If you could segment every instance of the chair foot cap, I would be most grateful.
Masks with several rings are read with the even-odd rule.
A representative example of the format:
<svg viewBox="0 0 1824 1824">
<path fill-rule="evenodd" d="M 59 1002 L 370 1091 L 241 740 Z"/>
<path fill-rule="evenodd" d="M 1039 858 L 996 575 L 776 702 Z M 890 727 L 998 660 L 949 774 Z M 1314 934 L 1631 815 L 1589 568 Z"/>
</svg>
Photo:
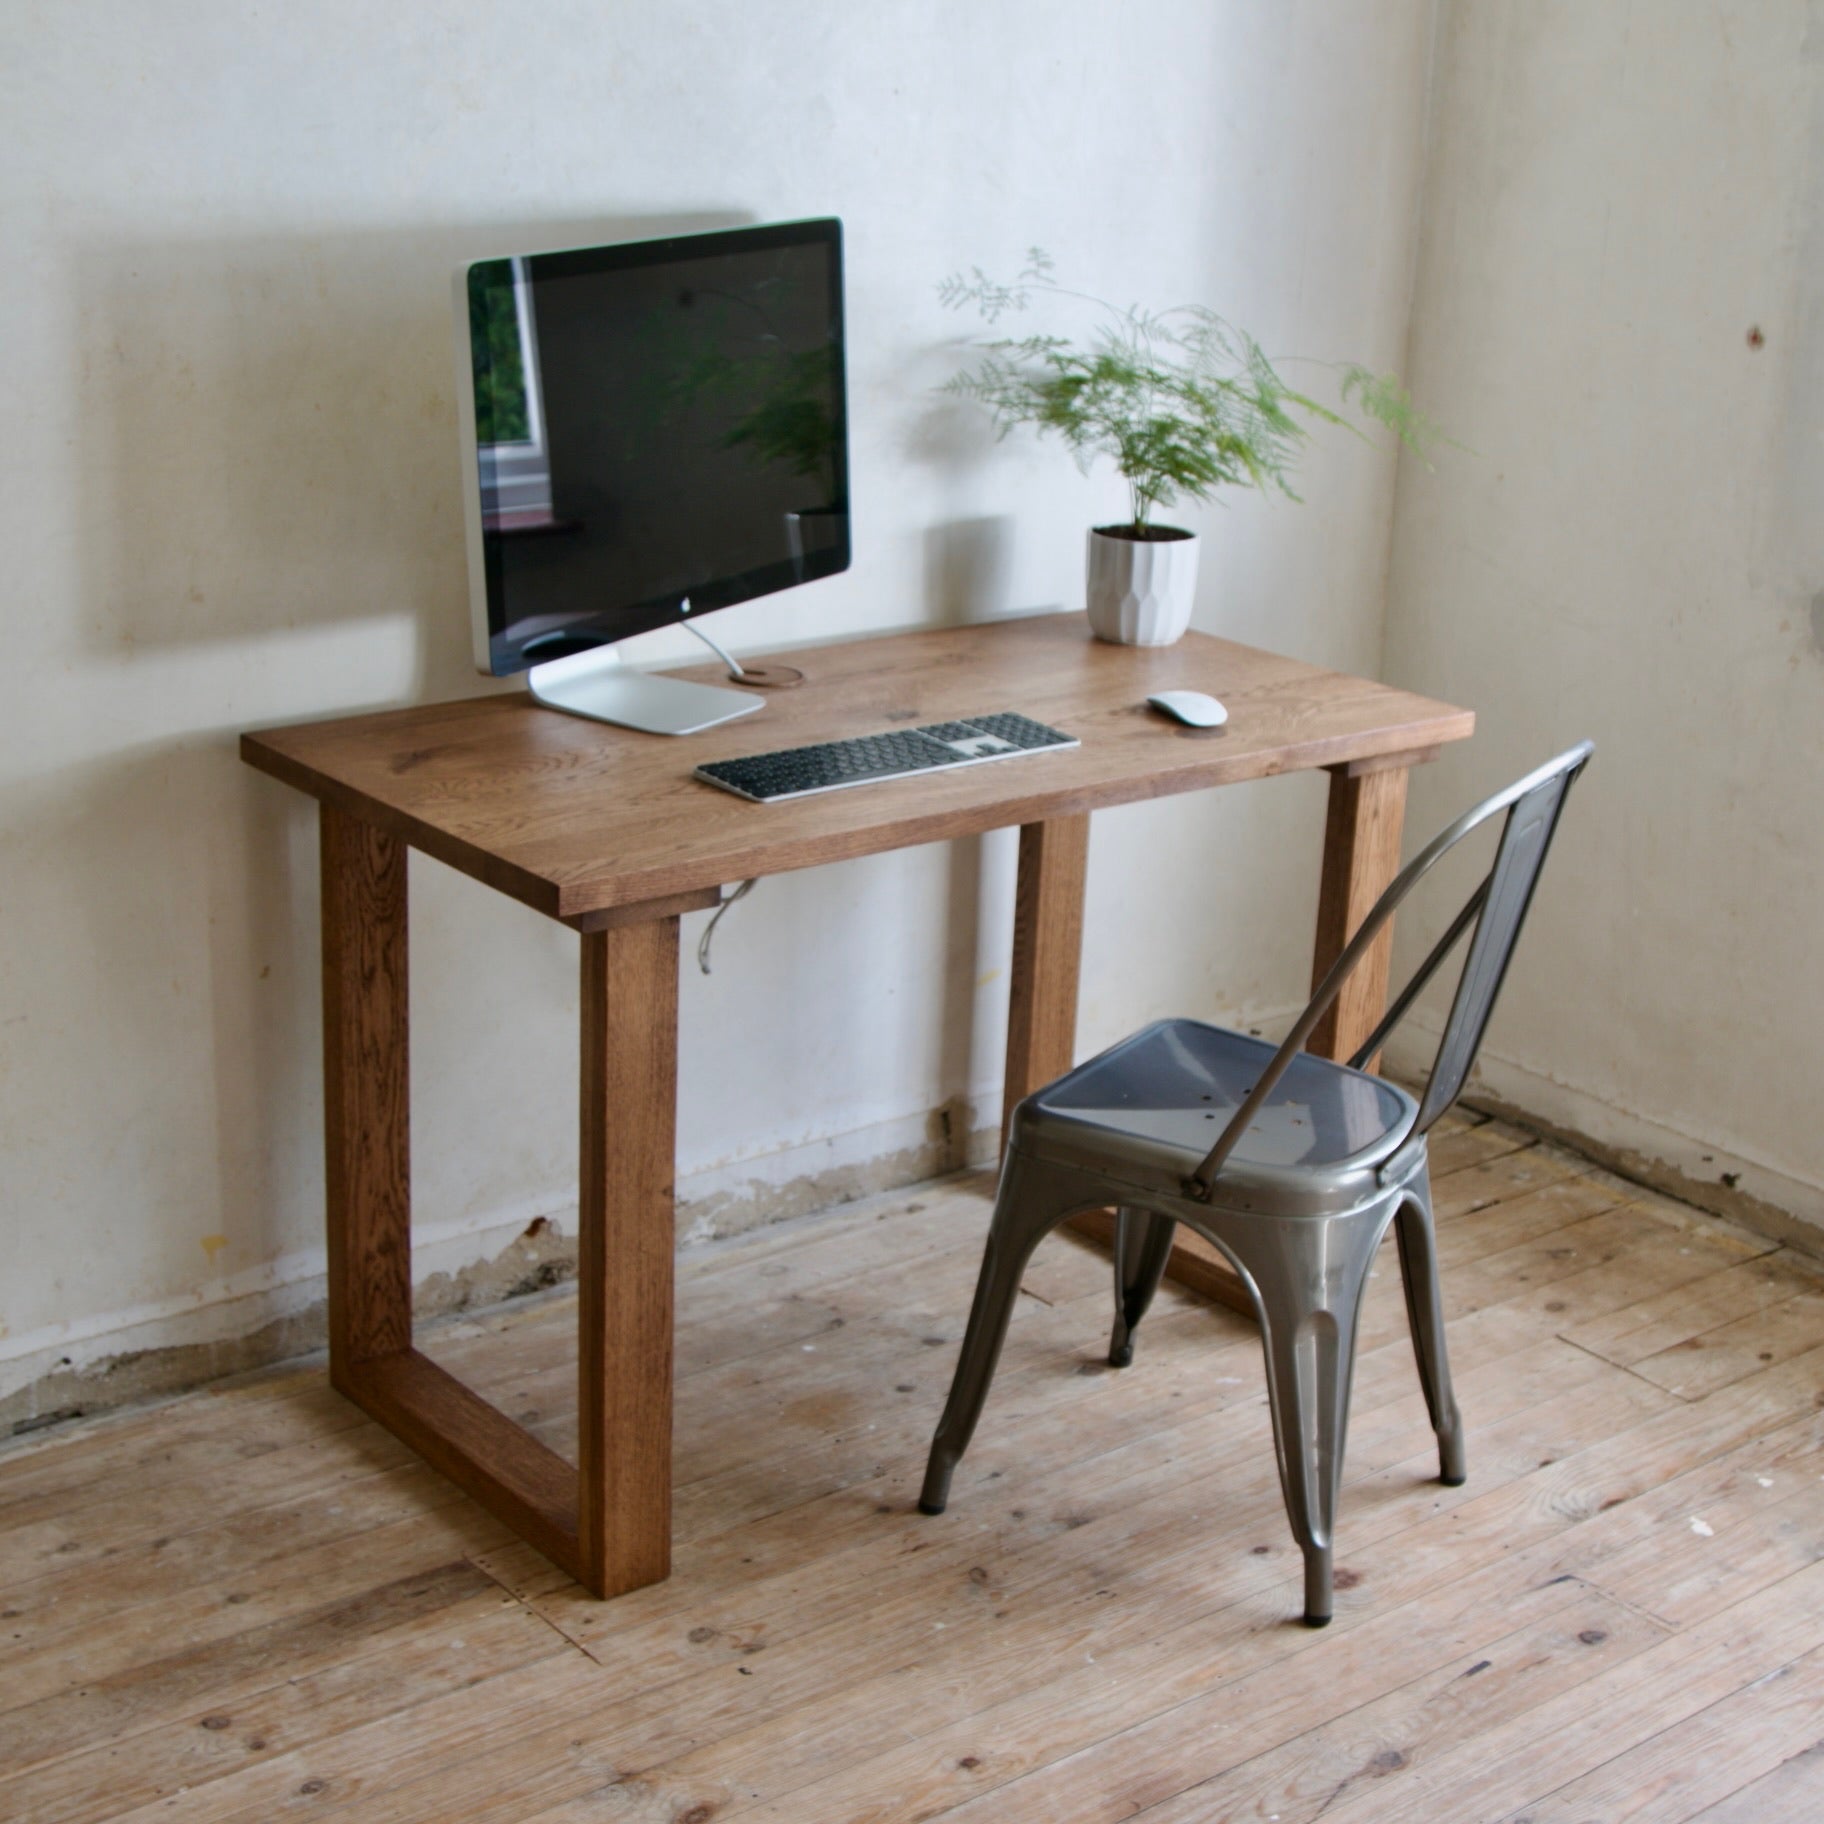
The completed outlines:
<svg viewBox="0 0 1824 1824">
<path fill-rule="evenodd" d="M 1465 1485 L 1467 1480 L 1467 1475 L 1451 1476 L 1441 1475 L 1438 1479 L 1441 1485 L 1448 1487 L 1459 1487 Z"/>
<path fill-rule="evenodd" d="M 918 1501 L 918 1512 L 928 1516 L 938 1516 L 945 1512 L 947 1502 L 943 1500 L 934 1501 L 922 1498 Z"/>
<path fill-rule="evenodd" d="M 1128 1344 L 1118 1348 L 1111 1348 L 1108 1357 L 1108 1365 L 1113 1368 L 1124 1368 L 1131 1365 L 1134 1353 L 1132 1344 Z"/>
<path fill-rule="evenodd" d="M 1308 1613 L 1302 1617 L 1304 1625 L 1310 1628 L 1322 1628 L 1329 1626 L 1332 1619 L 1331 1615 L 1314 1616 Z"/>
</svg>

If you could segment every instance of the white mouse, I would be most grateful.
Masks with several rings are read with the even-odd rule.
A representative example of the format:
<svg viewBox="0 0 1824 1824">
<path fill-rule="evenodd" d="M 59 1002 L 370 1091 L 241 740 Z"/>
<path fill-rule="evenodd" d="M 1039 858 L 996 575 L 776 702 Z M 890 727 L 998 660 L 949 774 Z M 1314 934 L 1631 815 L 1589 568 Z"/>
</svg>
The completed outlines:
<svg viewBox="0 0 1824 1824">
<path fill-rule="evenodd" d="M 1193 727 L 1208 728 L 1224 724 L 1228 717 L 1228 710 L 1218 699 L 1205 693 L 1189 690 L 1167 690 L 1149 696 L 1148 702 L 1183 723 Z"/>
</svg>

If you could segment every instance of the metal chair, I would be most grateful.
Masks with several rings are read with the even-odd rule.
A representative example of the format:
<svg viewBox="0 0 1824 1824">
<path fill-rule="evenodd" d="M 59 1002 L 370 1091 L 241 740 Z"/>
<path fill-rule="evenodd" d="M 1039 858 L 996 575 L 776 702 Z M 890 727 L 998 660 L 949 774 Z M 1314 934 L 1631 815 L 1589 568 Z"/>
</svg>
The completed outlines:
<svg viewBox="0 0 1824 1824">
<path fill-rule="evenodd" d="M 941 1514 L 954 1470 L 979 1420 L 1026 1263 L 1038 1242 L 1062 1221 L 1087 1209 L 1116 1206 L 1116 1314 L 1109 1363 L 1123 1367 L 1169 1256 L 1174 1224 L 1183 1222 L 1227 1256 L 1250 1292 L 1260 1320 L 1281 1481 L 1292 1530 L 1305 1556 L 1305 1622 L 1322 1627 L 1332 1615 L 1332 1545 L 1360 1305 L 1377 1247 L 1394 1221 L 1418 1371 L 1440 1451 L 1440 1480 L 1454 1486 L 1466 1479 L 1463 1434 L 1446 1362 L 1425 1134 L 1458 1097 L 1471 1069 L 1568 792 L 1594 749 L 1585 741 L 1467 812 L 1414 857 L 1379 898 L 1280 1047 L 1188 1018 L 1158 1021 L 1023 1100 L 1014 1113 L 979 1281 L 950 1395 L 933 1441 L 919 1508 Z M 1415 885 L 1467 834 L 1503 810 L 1508 815 L 1488 874 L 1347 1066 L 1314 1057 L 1301 1049 L 1349 975 Z M 1364 1069 L 1471 925 L 1475 929 L 1433 1067 L 1419 1100 Z"/>
</svg>

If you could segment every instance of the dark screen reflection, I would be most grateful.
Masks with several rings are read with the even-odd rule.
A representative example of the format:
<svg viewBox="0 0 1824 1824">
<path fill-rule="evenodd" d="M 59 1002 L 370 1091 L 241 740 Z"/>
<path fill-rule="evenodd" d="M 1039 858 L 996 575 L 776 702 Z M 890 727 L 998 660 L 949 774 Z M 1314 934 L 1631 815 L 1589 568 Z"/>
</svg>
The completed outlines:
<svg viewBox="0 0 1824 1824">
<path fill-rule="evenodd" d="M 476 429 L 494 670 L 508 670 L 669 622 L 687 594 L 694 612 L 724 606 L 845 568 L 849 546 L 839 247 L 833 222 L 480 264 L 470 270 L 470 333 L 476 380 Z"/>
</svg>

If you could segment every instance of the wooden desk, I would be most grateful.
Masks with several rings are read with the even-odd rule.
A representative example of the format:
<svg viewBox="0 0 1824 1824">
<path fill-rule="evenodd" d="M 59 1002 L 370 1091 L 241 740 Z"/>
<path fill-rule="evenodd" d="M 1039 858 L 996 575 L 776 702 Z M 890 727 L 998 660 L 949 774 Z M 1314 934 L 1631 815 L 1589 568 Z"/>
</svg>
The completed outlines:
<svg viewBox="0 0 1824 1824">
<path fill-rule="evenodd" d="M 1194 633 L 1167 650 L 1095 643 L 1077 614 L 884 637 L 800 654 L 808 682 L 770 698 L 766 712 L 683 740 L 644 736 L 542 709 L 523 695 L 496 695 L 246 735 L 243 759 L 320 800 L 331 1382 L 595 1593 L 611 1597 L 669 1574 L 675 1122 L 679 914 L 715 904 L 724 883 L 1020 825 L 1006 1106 L 1072 1065 L 1089 813 L 1102 807 L 1314 767 L 1333 775 L 1315 956 L 1321 973 L 1397 866 L 1408 766 L 1473 731 L 1470 712 Z M 574 1468 L 413 1348 L 411 1314 L 406 853 L 415 847 L 581 932 L 580 1459 Z M 1080 749 L 759 807 L 690 778 L 700 761 L 1012 707 L 1078 735 Z M 1385 995 L 1385 947 L 1319 1039 L 1343 1055 L 1367 1033 Z M 1181 730 L 1144 707 L 1147 693 L 1170 685 L 1213 691 L 1230 707 L 1225 729 Z"/>
</svg>

